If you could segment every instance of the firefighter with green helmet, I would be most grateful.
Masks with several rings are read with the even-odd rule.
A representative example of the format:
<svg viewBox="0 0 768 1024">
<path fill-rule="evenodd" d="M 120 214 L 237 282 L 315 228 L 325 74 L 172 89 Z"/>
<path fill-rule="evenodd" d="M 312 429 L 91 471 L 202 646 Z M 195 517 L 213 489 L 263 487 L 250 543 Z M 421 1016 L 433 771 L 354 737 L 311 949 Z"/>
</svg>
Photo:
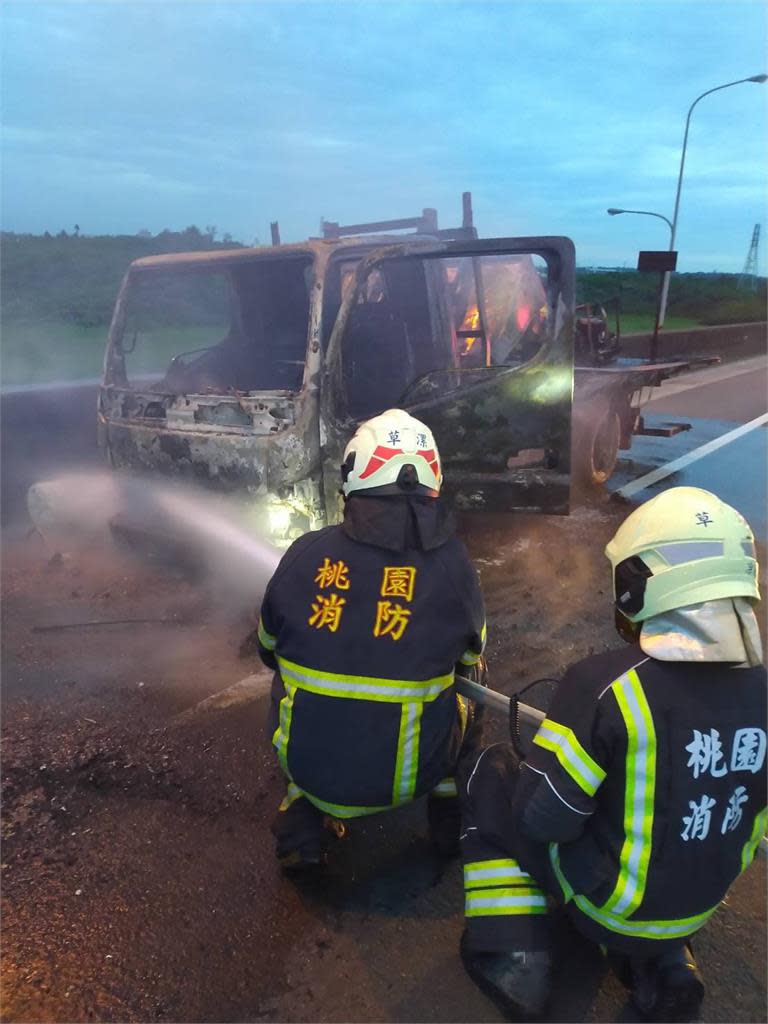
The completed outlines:
<svg viewBox="0 0 768 1024">
<path fill-rule="evenodd" d="M 633 511 L 605 548 L 612 567 L 617 627 L 630 646 L 592 656 L 572 666 L 561 680 L 527 757 L 521 762 L 507 744 L 497 744 L 472 757 L 460 774 L 466 919 L 462 950 L 465 965 L 476 982 L 508 1009 L 529 1016 L 543 1012 L 551 990 L 550 909 L 560 903 L 579 932 L 603 948 L 647 1020 L 690 1020 L 705 993 L 689 940 L 712 916 L 737 876 L 751 863 L 766 828 L 766 674 L 754 605 L 759 599 L 754 537 L 742 515 L 714 495 L 699 488 L 677 487 L 664 492 Z"/>
<path fill-rule="evenodd" d="M 286 552 L 267 587 L 257 632 L 262 660 L 275 671 L 268 728 L 288 790 L 272 826 L 281 863 L 290 870 L 316 865 L 324 860 L 324 822 L 375 814 L 426 795 L 431 835 L 440 853 L 458 852 L 459 812 L 454 773 L 460 752 L 478 737 L 479 721 L 454 689 L 454 670 L 479 671 L 485 640 L 484 606 L 477 575 L 455 531 L 451 513 L 439 499 L 443 476 L 437 444 L 428 427 L 402 410 L 392 409 L 362 424 L 346 447 L 341 472 L 345 508 L 343 523 L 303 535 Z"/>
</svg>

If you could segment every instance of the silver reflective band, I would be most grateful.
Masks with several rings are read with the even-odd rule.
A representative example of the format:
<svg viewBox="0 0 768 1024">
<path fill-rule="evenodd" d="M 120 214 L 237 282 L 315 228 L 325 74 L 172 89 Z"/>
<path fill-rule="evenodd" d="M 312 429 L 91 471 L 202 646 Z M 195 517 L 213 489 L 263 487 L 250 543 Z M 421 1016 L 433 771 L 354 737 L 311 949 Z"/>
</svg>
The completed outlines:
<svg viewBox="0 0 768 1024">
<path fill-rule="evenodd" d="M 637 672 L 631 669 L 612 684 L 611 688 L 623 718 L 627 734 L 627 749 L 625 767 L 624 839 L 620 855 L 620 871 L 613 893 L 600 910 L 626 918 L 638 908 L 644 896 L 651 847 L 656 774 L 656 735 L 652 716 Z"/>
<path fill-rule="evenodd" d="M 546 897 L 537 895 L 493 897 L 476 897 L 470 894 L 467 901 L 469 905 L 476 908 L 505 907 L 522 906 L 520 907 L 542 906 L 546 906 Z"/>
<path fill-rule="evenodd" d="M 655 551 L 662 556 L 669 565 L 678 565 L 697 560 L 724 555 L 724 543 L 720 541 L 706 541 L 676 542 L 656 546 Z"/>
<path fill-rule="evenodd" d="M 512 878 L 530 881 L 531 876 L 524 872 L 518 867 L 510 866 L 506 867 L 502 866 L 501 867 L 479 868 L 465 869 L 465 882 L 484 881 L 499 878 L 505 879 Z"/>
<path fill-rule="evenodd" d="M 328 696 L 394 701 L 400 703 L 407 701 L 431 701 L 453 684 L 453 673 L 425 680 L 410 680 L 380 679 L 375 677 L 347 676 L 308 669 L 278 656 L 278 662 L 282 678 L 301 689 Z"/>
</svg>

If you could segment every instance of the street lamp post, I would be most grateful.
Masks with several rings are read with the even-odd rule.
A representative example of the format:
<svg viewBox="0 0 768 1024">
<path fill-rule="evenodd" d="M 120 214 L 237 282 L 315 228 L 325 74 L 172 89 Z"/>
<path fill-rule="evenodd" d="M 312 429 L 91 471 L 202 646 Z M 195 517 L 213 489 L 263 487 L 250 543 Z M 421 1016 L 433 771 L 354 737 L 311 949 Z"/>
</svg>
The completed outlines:
<svg viewBox="0 0 768 1024">
<path fill-rule="evenodd" d="M 715 87 L 704 92 L 694 99 L 688 110 L 685 127 L 673 216 L 671 224 L 670 251 L 674 250 L 681 191 L 691 115 L 696 105 L 706 96 L 718 91 L 746 82 L 765 83 L 768 79 L 768 75 L 760 74 L 731 82 Z M 670 278 L 670 273 L 666 271 L 662 287 L 659 310 L 659 326 L 663 325 L 665 318 Z"/>
<path fill-rule="evenodd" d="M 659 293 L 656 305 L 656 310 L 654 328 L 651 341 L 649 358 L 650 362 L 654 362 L 656 358 L 659 328 L 660 328 L 661 305 L 663 290 L 663 283 L 666 278 L 666 274 L 662 274 L 659 289 Z M 667 217 L 661 214 L 651 211 L 631 210 L 620 208 L 610 208 L 606 211 L 609 215 L 614 216 L 625 213 L 651 216 L 664 220 L 670 229 L 670 252 L 672 249 L 672 240 L 673 225 Z"/>
<path fill-rule="evenodd" d="M 672 233 L 673 227 L 671 221 L 665 216 L 661 214 L 649 211 L 633 210 L 618 208 L 610 208 L 606 211 L 609 215 L 614 216 L 625 213 L 652 216 L 664 220 Z M 672 247 L 670 241 L 670 248 Z"/>
</svg>

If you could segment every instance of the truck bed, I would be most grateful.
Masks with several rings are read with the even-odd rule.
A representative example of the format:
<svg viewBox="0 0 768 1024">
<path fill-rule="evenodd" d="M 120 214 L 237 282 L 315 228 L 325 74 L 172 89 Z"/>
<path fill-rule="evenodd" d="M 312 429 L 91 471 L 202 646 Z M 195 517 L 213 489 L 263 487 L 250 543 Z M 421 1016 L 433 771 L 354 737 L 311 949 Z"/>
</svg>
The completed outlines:
<svg viewBox="0 0 768 1024">
<path fill-rule="evenodd" d="M 705 357 L 689 359 L 674 359 L 663 362 L 650 363 L 637 359 L 623 357 L 608 366 L 575 366 L 575 386 L 583 397 L 599 392 L 620 390 L 630 394 L 643 388 L 660 386 L 665 380 L 696 368 L 720 362 L 719 357 Z"/>
</svg>

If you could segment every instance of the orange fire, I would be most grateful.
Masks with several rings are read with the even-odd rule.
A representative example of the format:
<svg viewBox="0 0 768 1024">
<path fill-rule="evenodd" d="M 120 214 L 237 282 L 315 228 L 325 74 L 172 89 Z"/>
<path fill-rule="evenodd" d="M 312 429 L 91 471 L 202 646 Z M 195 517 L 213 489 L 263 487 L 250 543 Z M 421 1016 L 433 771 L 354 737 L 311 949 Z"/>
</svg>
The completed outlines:
<svg viewBox="0 0 768 1024">
<path fill-rule="evenodd" d="M 468 309 L 459 330 L 463 331 L 468 330 L 474 330 L 478 328 L 480 324 L 480 316 L 478 307 L 475 305 Z M 471 351 L 479 336 L 469 336 L 462 338 L 464 343 L 464 347 L 461 352 L 461 356 L 465 356 Z"/>
</svg>

